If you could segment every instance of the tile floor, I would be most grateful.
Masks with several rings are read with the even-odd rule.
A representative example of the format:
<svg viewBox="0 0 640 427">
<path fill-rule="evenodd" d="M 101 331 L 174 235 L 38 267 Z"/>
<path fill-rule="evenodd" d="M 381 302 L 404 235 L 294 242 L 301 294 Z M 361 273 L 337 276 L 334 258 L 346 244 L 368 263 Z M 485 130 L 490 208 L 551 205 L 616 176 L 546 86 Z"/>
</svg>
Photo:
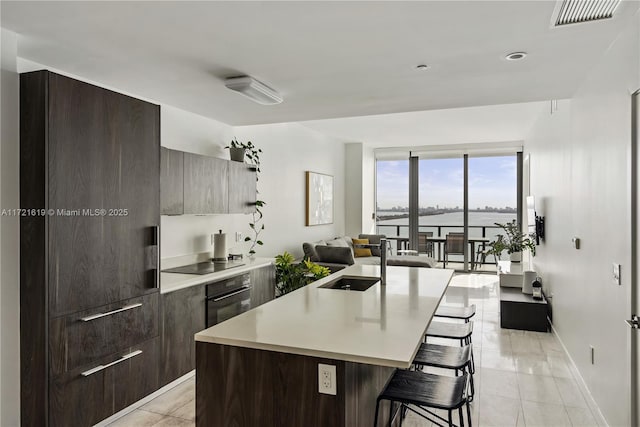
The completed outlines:
<svg viewBox="0 0 640 427">
<path fill-rule="evenodd" d="M 474 319 L 473 344 L 476 366 L 476 396 L 472 406 L 472 421 L 474 426 L 527 427 L 541 426 L 548 427 L 571 426 L 589 427 L 597 424 L 569 368 L 568 360 L 555 336 L 550 333 L 542 333 L 501 329 L 499 323 L 499 302 L 496 276 L 476 274 L 467 275 L 461 274 L 454 277 L 443 300 L 444 305 L 463 305 L 476 304 L 477 312 Z M 111 424 L 112 427 L 171 426 L 195 426 L 195 379 L 191 378 Z M 415 415 L 409 413 L 402 426 L 409 427 L 431 427 L 430 423 Z"/>
</svg>

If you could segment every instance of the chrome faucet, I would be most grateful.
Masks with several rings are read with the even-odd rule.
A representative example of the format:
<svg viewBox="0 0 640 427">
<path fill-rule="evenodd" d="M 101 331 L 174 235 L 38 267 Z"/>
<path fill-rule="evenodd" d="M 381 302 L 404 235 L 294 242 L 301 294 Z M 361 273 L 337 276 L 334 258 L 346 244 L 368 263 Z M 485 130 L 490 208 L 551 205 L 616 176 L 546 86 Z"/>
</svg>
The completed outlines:
<svg viewBox="0 0 640 427">
<path fill-rule="evenodd" d="M 381 285 L 386 285 L 386 281 L 387 247 L 387 238 L 380 238 L 380 251 L 381 256 L 380 269 L 380 277 Z"/>
</svg>

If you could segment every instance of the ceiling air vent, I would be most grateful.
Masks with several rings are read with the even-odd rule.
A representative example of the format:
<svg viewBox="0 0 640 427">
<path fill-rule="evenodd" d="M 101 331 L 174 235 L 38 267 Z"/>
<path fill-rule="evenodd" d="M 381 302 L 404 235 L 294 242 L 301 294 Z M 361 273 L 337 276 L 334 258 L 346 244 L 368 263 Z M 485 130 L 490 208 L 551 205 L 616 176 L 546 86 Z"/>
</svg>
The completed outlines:
<svg viewBox="0 0 640 427">
<path fill-rule="evenodd" d="M 557 19 L 555 23 L 556 26 L 586 22 L 611 18 L 619 4 L 621 0 L 563 0 L 559 10 Z"/>
</svg>

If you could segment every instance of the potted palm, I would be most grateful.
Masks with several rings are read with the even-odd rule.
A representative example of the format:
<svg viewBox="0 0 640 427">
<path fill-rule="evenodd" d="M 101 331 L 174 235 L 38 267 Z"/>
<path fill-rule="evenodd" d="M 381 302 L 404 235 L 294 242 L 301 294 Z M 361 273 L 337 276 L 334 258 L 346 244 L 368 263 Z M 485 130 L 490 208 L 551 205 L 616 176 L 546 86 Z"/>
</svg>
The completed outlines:
<svg viewBox="0 0 640 427">
<path fill-rule="evenodd" d="M 535 256 L 536 252 L 536 247 L 534 242 L 535 234 L 530 234 L 524 233 L 519 230 L 515 220 L 505 224 L 495 223 L 495 225 L 503 229 L 505 234 L 496 234 L 496 240 L 489 243 L 491 252 L 496 256 L 496 259 L 500 259 L 502 253 L 505 249 L 509 255 L 512 262 L 520 262 L 522 258 L 522 251 L 526 249 L 531 251 L 532 256 Z"/>
</svg>

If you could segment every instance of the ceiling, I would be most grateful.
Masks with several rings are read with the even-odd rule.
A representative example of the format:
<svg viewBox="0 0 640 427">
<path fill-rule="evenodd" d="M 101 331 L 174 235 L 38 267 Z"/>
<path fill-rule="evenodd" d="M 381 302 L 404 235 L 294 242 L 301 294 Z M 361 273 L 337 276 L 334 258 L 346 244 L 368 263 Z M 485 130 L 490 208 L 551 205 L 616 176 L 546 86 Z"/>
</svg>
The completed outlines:
<svg viewBox="0 0 640 427">
<path fill-rule="evenodd" d="M 524 141 L 529 131 L 542 112 L 550 108 L 549 101 L 487 106 L 413 112 L 311 121 L 302 123 L 303 125 L 346 142 L 363 142 L 371 148 L 387 147 L 415 147 L 431 145 L 445 145 L 508 142 Z"/>
<path fill-rule="evenodd" d="M 66 2 L 0 1 L 2 27 L 19 33 L 18 56 L 94 81 L 233 125 L 296 121 L 536 101 L 571 97 L 595 60 L 600 57 L 638 8 L 638 2 L 624 2 L 612 20 L 554 28 L 550 25 L 555 1 L 512 1 L 338 2 Z M 224 87 L 223 78 L 248 73 L 279 91 L 285 100 L 281 105 L 261 106 Z M 503 56 L 514 51 L 525 51 L 530 54 L 524 61 L 508 62 Z M 430 65 L 428 71 L 416 71 L 415 66 L 422 63 Z"/>
</svg>

